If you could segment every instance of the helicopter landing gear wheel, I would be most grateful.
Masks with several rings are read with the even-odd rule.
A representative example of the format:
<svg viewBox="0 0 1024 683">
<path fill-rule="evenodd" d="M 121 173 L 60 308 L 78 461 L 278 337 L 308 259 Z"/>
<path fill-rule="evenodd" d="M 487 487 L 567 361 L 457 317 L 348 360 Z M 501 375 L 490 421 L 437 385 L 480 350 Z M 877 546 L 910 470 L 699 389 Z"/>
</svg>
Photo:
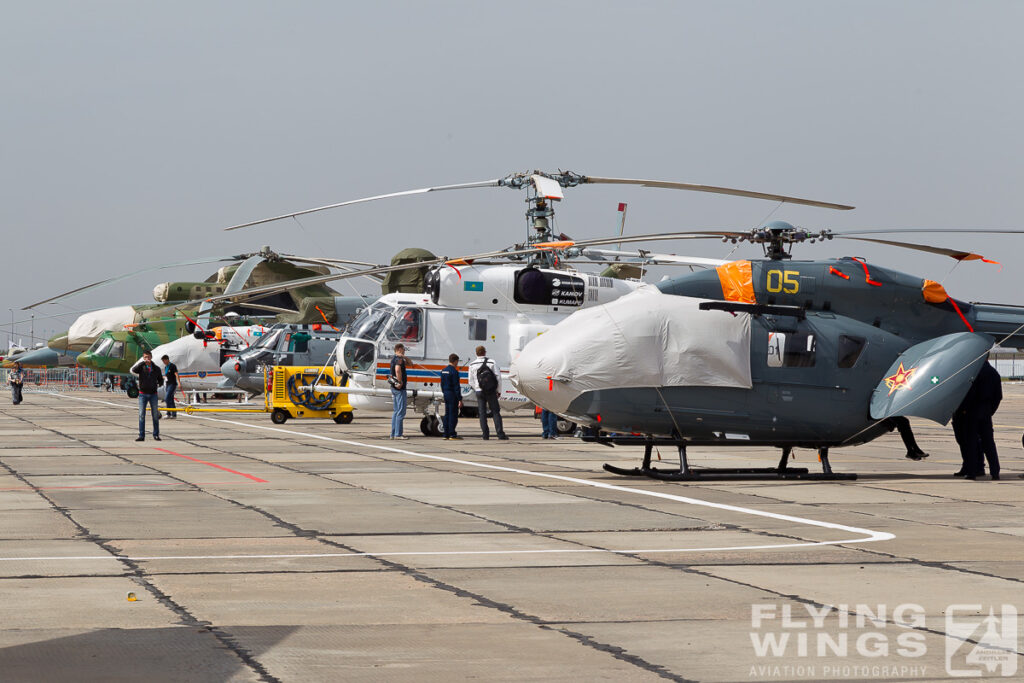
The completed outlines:
<svg viewBox="0 0 1024 683">
<path fill-rule="evenodd" d="M 139 397 L 139 389 L 137 385 L 132 383 L 127 386 L 126 391 L 128 397 L 133 399 Z"/>
<path fill-rule="evenodd" d="M 557 432 L 560 434 L 570 434 L 574 432 L 576 428 L 576 424 L 568 420 L 561 418 L 559 418 L 556 423 Z"/>
<path fill-rule="evenodd" d="M 422 418 L 420 425 L 421 432 L 426 436 L 440 437 L 442 434 L 439 418 L 435 415 L 427 415 Z"/>
<path fill-rule="evenodd" d="M 353 413 L 349 412 L 342 412 L 333 419 L 336 424 L 350 424 L 353 420 Z"/>
<path fill-rule="evenodd" d="M 271 419 L 273 423 L 278 425 L 283 424 L 288 420 L 289 414 L 284 409 L 280 408 L 275 408 L 271 414 Z"/>
</svg>

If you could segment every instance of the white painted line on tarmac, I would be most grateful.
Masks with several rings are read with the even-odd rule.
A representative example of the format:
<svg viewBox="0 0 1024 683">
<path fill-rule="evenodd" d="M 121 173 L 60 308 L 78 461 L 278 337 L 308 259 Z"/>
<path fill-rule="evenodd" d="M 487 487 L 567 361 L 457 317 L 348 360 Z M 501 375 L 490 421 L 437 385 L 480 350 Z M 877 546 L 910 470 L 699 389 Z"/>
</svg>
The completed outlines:
<svg viewBox="0 0 1024 683">
<path fill-rule="evenodd" d="M 135 556 L 15 557 L 0 557 L 0 561 L 43 561 L 112 559 L 137 561 L 152 560 L 268 559 L 354 557 L 450 556 L 607 553 L 622 555 L 665 553 L 710 552 L 749 550 L 767 550 L 853 544 L 893 540 L 895 534 L 722 503 L 717 503 L 659 491 L 617 485 L 573 477 L 416 452 L 404 449 L 300 432 L 281 428 L 202 416 L 192 415 L 193 419 L 204 420 L 354 446 L 479 468 L 519 474 L 674 501 L 694 505 L 850 533 L 861 536 L 842 540 L 719 547 L 634 549 L 626 550 L 602 549 L 548 549 L 526 550 L 460 551 L 424 551 L 365 553 L 327 553 L 305 554 L 168 556 Z M 99 403 L 124 408 L 122 405 L 100 400 L 68 396 L 60 396 L 75 400 Z"/>
</svg>

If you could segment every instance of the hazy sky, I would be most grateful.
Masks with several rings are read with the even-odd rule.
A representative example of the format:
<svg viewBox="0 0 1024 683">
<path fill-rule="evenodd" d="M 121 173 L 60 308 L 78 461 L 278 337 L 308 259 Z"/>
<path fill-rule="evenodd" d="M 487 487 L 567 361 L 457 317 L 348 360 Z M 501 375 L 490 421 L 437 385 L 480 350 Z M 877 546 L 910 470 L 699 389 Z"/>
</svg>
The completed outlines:
<svg viewBox="0 0 1024 683">
<path fill-rule="evenodd" d="M 525 232 L 523 195 L 501 188 L 424 195 L 362 205 L 285 222 L 227 234 L 223 226 L 351 198 L 425 186 L 488 179 L 531 168 L 724 185 L 854 204 L 858 210 L 842 212 L 784 206 L 771 215 L 810 228 L 1024 228 L 1022 2 L 413 2 L 7 2 L 0 25 L 0 188 L 4 254 L 0 275 L 0 339 L 21 306 L 67 289 L 137 267 L 260 248 L 386 262 L 399 248 L 418 245 L 449 256 L 520 242 Z M 628 232 L 755 227 L 777 206 L 762 201 L 652 189 L 601 186 L 571 189 L 558 209 L 557 229 L 578 238 L 613 234 L 618 201 L 629 202 Z M 800 248 L 801 257 L 854 255 L 939 281 L 957 298 L 1024 304 L 1024 235 L 993 238 L 940 235 L 932 243 L 977 250 L 1004 263 L 1003 269 L 974 263 L 959 265 L 940 257 L 838 242 Z M 75 309 L 149 301 L 156 282 L 204 277 L 213 267 L 156 273 L 40 310 L 39 316 Z M 666 251 L 722 258 L 730 251 L 719 242 L 660 245 Z M 38 337 L 69 326 L 72 317 L 35 322 Z M 746 245 L 733 256 L 756 257 L 760 249 Z M 16 326 L 27 342 L 28 323 Z"/>
</svg>

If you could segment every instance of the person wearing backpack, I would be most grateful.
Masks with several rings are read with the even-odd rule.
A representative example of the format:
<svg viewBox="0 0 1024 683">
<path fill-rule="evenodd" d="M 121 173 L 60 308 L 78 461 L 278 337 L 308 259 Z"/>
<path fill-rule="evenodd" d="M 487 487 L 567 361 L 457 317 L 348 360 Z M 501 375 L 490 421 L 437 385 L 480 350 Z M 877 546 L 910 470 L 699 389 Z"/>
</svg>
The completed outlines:
<svg viewBox="0 0 1024 683">
<path fill-rule="evenodd" d="M 504 432 L 498 399 L 501 389 L 501 377 L 500 370 L 495 362 L 487 357 L 485 347 L 481 345 L 476 348 L 477 357 L 468 365 L 468 373 L 470 386 L 475 391 L 483 440 L 489 439 L 489 429 L 487 421 L 487 409 L 491 411 L 498 440 L 509 440 Z"/>
</svg>

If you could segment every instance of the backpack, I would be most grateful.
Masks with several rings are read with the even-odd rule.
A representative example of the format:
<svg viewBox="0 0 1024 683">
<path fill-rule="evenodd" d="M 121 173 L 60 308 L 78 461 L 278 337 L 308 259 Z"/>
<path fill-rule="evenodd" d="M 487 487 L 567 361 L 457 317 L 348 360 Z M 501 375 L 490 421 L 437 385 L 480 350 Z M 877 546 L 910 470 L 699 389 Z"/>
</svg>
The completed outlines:
<svg viewBox="0 0 1024 683">
<path fill-rule="evenodd" d="M 477 378 L 481 393 L 487 394 L 491 394 L 496 392 L 498 388 L 498 380 L 493 370 L 488 364 L 488 359 L 484 356 L 484 360 L 477 371 Z"/>
</svg>

